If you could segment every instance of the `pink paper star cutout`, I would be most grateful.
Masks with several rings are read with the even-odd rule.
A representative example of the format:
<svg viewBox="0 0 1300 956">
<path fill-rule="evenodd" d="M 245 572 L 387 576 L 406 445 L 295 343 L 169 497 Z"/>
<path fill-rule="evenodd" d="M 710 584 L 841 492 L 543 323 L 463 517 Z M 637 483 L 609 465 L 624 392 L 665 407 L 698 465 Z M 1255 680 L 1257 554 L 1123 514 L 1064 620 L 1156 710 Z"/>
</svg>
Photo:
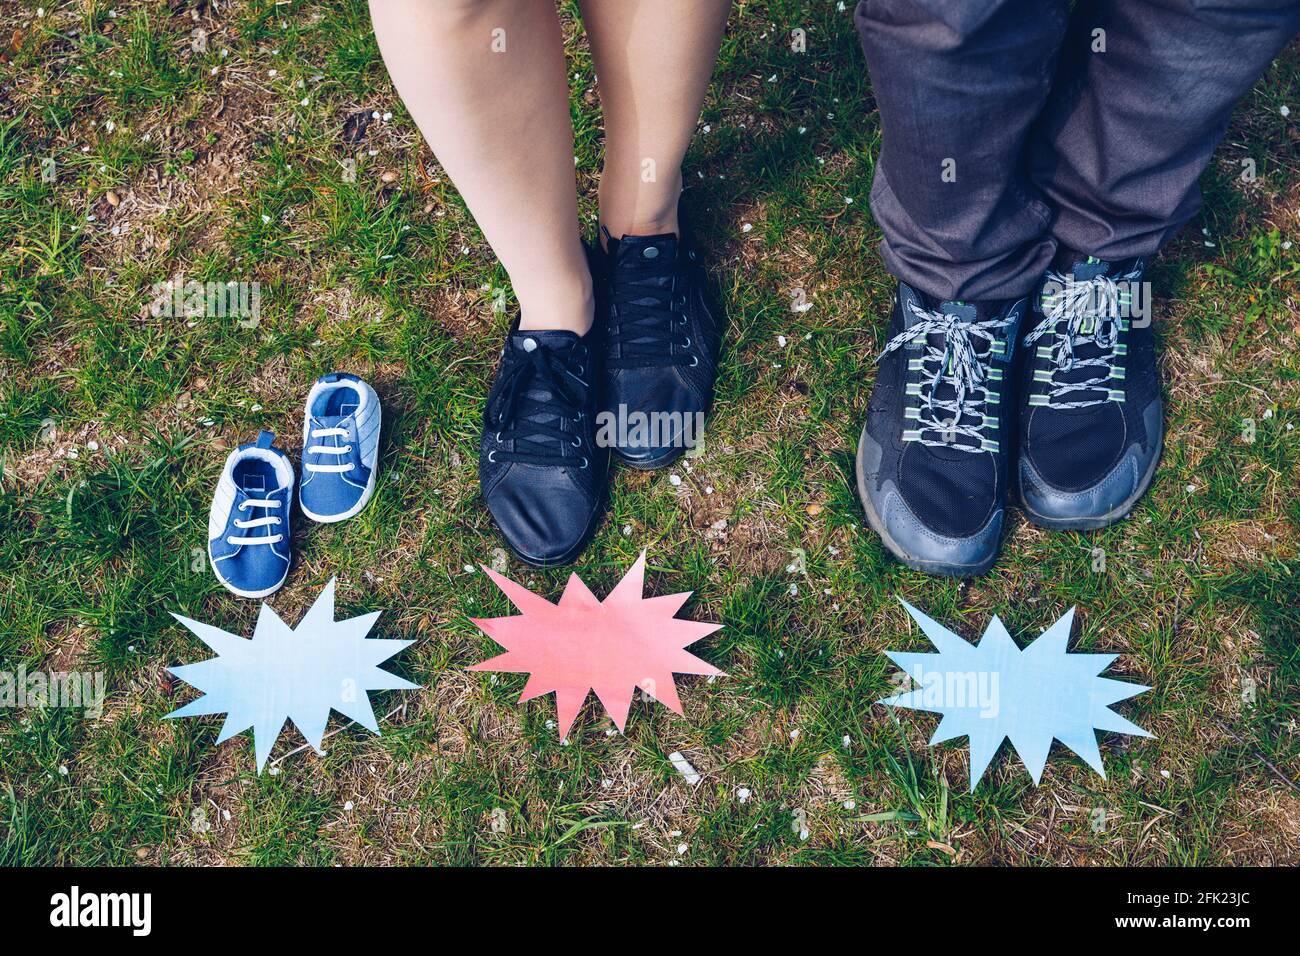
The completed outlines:
<svg viewBox="0 0 1300 956">
<path fill-rule="evenodd" d="M 522 613 L 518 615 L 472 621 L 507 652 L 472 666 L 471 670 L 529 674 L 520 703 L 555 691 L 561 739 L 568 733 L 590 691 L 594 692 L 620 731 L 624 729 L 636 687 L 680 715 L 683 711 L 672 674 L 725 675 L 683 648 L 720 629 L 722 624 L 700 623 L 674 617 L 692 592 L 643 598 L 646 556 L 645 551 L 602 603 L 575 574 L 571 575 L 557 606 L 484 566 L 484 570 Z"/>
</svg>

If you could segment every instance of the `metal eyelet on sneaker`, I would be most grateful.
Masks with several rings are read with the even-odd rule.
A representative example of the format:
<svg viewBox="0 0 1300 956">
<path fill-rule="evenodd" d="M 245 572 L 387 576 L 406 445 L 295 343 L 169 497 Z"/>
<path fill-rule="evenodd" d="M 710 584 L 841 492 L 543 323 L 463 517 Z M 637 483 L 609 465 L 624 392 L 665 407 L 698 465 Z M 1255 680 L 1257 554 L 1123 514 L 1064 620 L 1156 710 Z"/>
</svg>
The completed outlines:
<svg viewBox="0 0 1300 956">
<path fill-rule="evenodd" d="M 583 443 L 582 436 L 578 435 L 571 444 L 575 448 L 581 448 Z"/>
<path fill-rule="evenodd" d="M 688 336 L 686 336 L 684 341 L 680 347 L 684 349 L 690 349 L 692 339 Z"/>
<path fill-rule="evenodd" d="M 699 357 L 696 355 L 692 355 L 692 361 L 690 367 L 695 367 L 699 365 Z"/>
<path fill-rule="evenodd" d="M 498 443 L 502 443 L 503 439 L 502 438 L 502 434 L 499 430 L 495 434 L 495 441 Z"/>
<path fill-rule="evenodd" d="M 495 449 L 489 451 L 487 458 L 488 462 L 494 464 L 496 463 L 495 455 L 496 453 Z"/>
<path fill-rule="evenodd" d="M 581 460 L 581 464 L 579 465 L 579 469 L 585 470 L 590 464 L 588 458 L 584 455 Z"/>
</svg>

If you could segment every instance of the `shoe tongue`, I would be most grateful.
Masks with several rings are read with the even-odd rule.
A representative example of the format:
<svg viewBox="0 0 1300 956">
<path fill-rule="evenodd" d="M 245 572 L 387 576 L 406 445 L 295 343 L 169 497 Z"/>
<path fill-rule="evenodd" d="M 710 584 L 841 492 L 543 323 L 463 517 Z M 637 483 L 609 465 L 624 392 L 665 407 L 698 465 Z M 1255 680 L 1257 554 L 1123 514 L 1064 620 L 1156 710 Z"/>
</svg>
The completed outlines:
<svg viewBox="0 0 1300 956">
<path fill-rule="evenodd" d="M 580 339 L 576 333 L 566 330 L 548 330 L 526 331 L 521 330 L 511 334 L 509 338 L 510 349 L 525 355 L 541 348 L 553 351 L 565 351 L 573 346 Z"/>
<path fill-rule="evenodd" d="M 940 303 L 938 311 L 945 315 L 952 315 L 964 322 L 974 322 L 980 318 L 978 306 L 973 303 L 949 300 Z"/>
<path fill-rule="evenodd" d="M 353 417 L 351 412 L 345 415 L 321 416 L 312 416 L 312 430 L 319 430 L 335 428 L 347 428 L 353 425 Z M 315 445 L 338 448 L 343 447 L 347 442 L 347 437 L 336 435 L 309 437 L 308 447 Z M 343 458 L 327 453 L 318 453 L 312 457 L 315 462 L 327 462 L 332 464 L 342 462 Z"/>
<path fill-rule="evenodd" d="M 1088 281 L 1099 276 L 1107 274 L 1110 270 L 1110 262 L 1103 260 L 1091 258 L 1077 261 L 1071 267 L 1071 274 L 1076 281 Z"/>
<path fill-rule="evenodd" d="M 918 291 L 917 295 L 923 307 L 929 312 L 938 312 L 942 315 L 955 315 L 960 319 L 969 323 L 978 319 L 978 306 L 970 302 L 954 302 L 954 300 L 941 300 Z M 926 342 L 936 349 L 944 349 L 944 333 L 932 332 L 926 338 Z M 923 320 L 909 311 L 907 315 L 907 325 L 914 325 Z"/>
<path fill-rule="evenodd" d="M 971 322 L 983 320 L 993 316 L 1004 303 L 988 300 L 979 302 L 959 300 L 942 300 L 935 296 L 913 289 L 913 293 L 918 305 L 926 311 L 936 312 L 942 315 L 954 315 L 964 322 Z M 909 309 L 905 313 L 907 328 L 923 320 Z"/>
<path fill-rule="evenodd" d="M 948 300 L 935 303 L 931 298 L 926 304 L 935 311 L 945 316 L 953 316 L 963 323 L 971 323 L 987 319 L 994 313 L 994 303 L 980 303 L 952 300 Z M 936 332 L 928 336 L 928 344 L 941 349 L 944 345 L 944 335 Z"/>
<path fill-rule="evenodd" d="M 278 485 L 270 488 L 258 487 L 263 481 L 262 476 L 250 476 L 240 488 L 245 499 L 260 500 L 271 499 L 283 489 Z M 236 517 L 241 517 L 245 520 L 253 520 L 280 515 L 281 510 L 259 506 L 247 508 L 241 513 L 236 513 Z M 252 528 L 241 529 L 237 533 L 248 538 L 269 537 L 280 532 L 274 524 L 267 524 Z"/>
<path fill-rule="evenodd" d="M 565 353 L 572 349 L 581 338 L 575 333 L 567 330 L 548 330 L 526 331 L 521 330 L 511 334 L 509 338 L 509 349 L 521 360 L 539 348 L 560 353 Z M 525 389 L 524 395 L 535 401 L 547 402 L 555 398 L 548 389 L 534 382 Z M 532 414 L 529 419 L 541 423 L 546 423 L 554 420 L 559 416 L 543 414 Z"/>
<path fill-rule="evenodd" d="M 312 420 L 315 427 L 322 429 L 343 427 L 352 420 L 352 413 L 344 415 L 328 416 L 312 416 Z"/>
<path fill-rule="evenodd" d="M 648 236 L 625 235 L 620 239 L 608 241 L 609 253 L 615 268 L 628 267 L 662 268 L 672 265 L 677 259 L 679 243 L 678 237 L 671 233 Z"/>
<path fill-rule="evenodd" d="M 1111 271 L 1112 266 L 1111 262 L 1063 248 L 1059 250 L 1052 263 L 1051 269 L 1071 277 L 1076 281 L 1088 281 L 1100 275 L 1104 275 Z"/>
<path fill-rule="evenodd" d="M 260 475 L 250 475 L 245 477 L 238 486 L 238 490 L 248 499 L 266 499 L 271 497 L 282 490 L 282 486 L 275 484 L 271 487 L 267 487 L 266 479 Z"/>
</svg>

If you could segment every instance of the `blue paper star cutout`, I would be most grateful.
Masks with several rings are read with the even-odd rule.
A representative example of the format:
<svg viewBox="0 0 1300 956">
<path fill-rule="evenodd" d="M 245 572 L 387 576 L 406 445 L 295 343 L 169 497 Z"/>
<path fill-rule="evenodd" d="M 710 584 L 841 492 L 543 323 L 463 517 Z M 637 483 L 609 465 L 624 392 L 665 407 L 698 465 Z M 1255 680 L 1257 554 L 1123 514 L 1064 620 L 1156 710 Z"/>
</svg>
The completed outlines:
<svg viewBox="0 0 1300 956">
<path fill-rule="evenodd" d="M 939 653 L 886 653 L 919 687 L 879 701 L 886 705 L 940 713 L 944 716 L 930 741 L 931 745 L 966 735 L 970 739 L 970 787 L 972 792 L 1004 740 L 1008 738 L 1036 784 L 1040 781 L 1053 740 L 1060 740 L 1105 779 L 1095 731 L 1102 730 L 1146 737 L 1154 736 L 1111 710 L 1110 705 L 1146 691 L 1151 688 L 1099 676 L 1119 655 L 1066 652 L 1075 608 L 1071 609 L 1023 651 L 1016 645 L 997 616 L 993 617 L 979 644 L 974 646 L 900 599 Z"/>
<path fill-rule="evenodd" d="M 173 674 L 206 694 L 167 715 L 165 719 L 227 713 L 217 744 L 252 727 L 257 768 L 260 774 L 286 721 L 290 719 L 318 754 L 331 708 L 379 735 L 379 729 L 367 691 L 390 689 L 419 689 L 416 685 L 377 666 L 414 642 L 401 640 L 365 639 L 381 612 L 334 622 L 335 580 L 331 580 L 295 629 L 291 629 L 266 603 L 262 604 L 252 639 L 247 639 L 173 613 L 174 617 L 219 655 L 201 662 L 169 668 Z"/>
</svg>

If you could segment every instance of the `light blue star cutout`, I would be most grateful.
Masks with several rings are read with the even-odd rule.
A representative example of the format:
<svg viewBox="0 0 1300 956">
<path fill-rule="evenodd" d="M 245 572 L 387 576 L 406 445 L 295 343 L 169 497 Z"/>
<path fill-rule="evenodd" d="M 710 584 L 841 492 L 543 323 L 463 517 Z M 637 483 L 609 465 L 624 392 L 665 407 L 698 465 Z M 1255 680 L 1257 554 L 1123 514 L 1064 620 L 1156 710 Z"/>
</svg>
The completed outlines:
<svg viewBox="0 0 1300 956">
<path fill-rule="evenodd" d="M 973 645 L 900 599 L 939 653 L 886 653 L 919 687 L 877 702 L 891 706 L 942 713 L 943 717 L 929 743 L 934 744 L 964 736 L 970 737 L 970 788 L 972 793 L 1004 739 L 1008 738 L 1037 786 L 1040 780 L 1054 739 L 1060 740 L 1105 779 L 1095 731 L 1103 730 L 1145 737 L 1154 736 L 1111 710 L 1110 705 L 1144 692 L 1151 688 L 1098 676 L 1118 657 L 1114 654 L 1067 653 L 1074 607 L 1022 651 L 995 614 L 978 645 Z"/>
<path fill-rule="evenodd" d="M 246 639 L 176 614 L 171 615 L 219 655 L 201 662 L 169 668 L 174 675 L 206 694 L 169 714 L 164 719 L 227 713 L 217 744 L 252 727 L 257 767 L 259 775 L 286 721 L 291 720 L 318 755 L 331 708 L 379 735 L 379 728 L 367 694 L 369 690 L 416 689 L 420 687 L 378 667 L 414 641 L 365 639 L 381 612 L 334 622 L 335 582 L 332 578 L 295 629 L 290 629 L 268 604 L 262 603 L 252 639 Z"/>
</svg>

